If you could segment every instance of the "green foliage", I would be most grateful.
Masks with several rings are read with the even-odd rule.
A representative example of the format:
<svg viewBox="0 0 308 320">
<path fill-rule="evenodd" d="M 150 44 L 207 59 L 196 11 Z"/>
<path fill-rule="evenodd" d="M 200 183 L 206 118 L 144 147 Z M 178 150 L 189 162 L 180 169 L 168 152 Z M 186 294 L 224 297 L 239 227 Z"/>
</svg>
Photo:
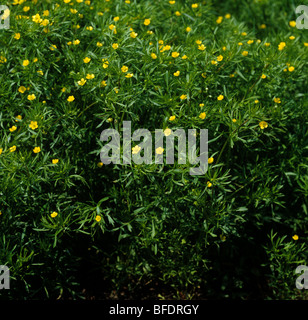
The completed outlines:
<svg viewBox="0 0 308 320">
<path fill-rule="evenodd" d="M 141 287 L 145 297 L 155 281 L 162 286 L 155 294 L 156 298 L 221 298 L 306 299 L 305 293 L 296 289 L 294 269 L 300 264 L 307 264 L 308 206 L 308 175 L 307 32 L 293 27 L 295 3 L 287 1 L 202 1 L 193 6 L 194 1 L 89 1 L 30 1 L 14 0 L 7 3 L 11 10 L 11 28 L 0 32 L 0 264 L 9 266 L 11 273 L 11 289 L 0 291 L 0 299 L 85 298 L 84 291 L 94 290 L 105 298 L 114 290 L 119 293 L 126 287 L 133 297 Z M 153 131 L 157 128 L 209 129 L 209 167 L 205 175 L 192 176 L 188 173 L 192 164 L 101 165 L 99 155 L 102 145 L 100 134 L 104 129 L 113 128 L 121 132 L 124 121 L 132 121 L 132 131 L 143 128 Z M 97 282 L 95 290 L 88 284 Z M 102 282 L 105 289 L 97 289 Z"/>
</svg>

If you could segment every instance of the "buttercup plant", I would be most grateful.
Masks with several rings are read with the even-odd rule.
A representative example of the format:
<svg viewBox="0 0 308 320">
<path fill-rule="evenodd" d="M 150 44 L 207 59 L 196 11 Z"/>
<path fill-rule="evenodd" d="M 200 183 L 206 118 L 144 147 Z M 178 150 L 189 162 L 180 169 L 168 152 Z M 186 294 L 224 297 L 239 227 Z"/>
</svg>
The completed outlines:
<svg viewBox="0 0 308 320">
<path fill-rule="evenodd" d="M 129 298 L 178 299 L 307 299 L 307 290 L 296 288 L 296 267 L 307 265 L 308 206 L 307 129 L 307 53 L 308 47 L 307 30 L 297 28 L 297 19 L 305 26 L 305 22 L 296 9 L 301 3 L 284 0 L 261 1 L 231 0 L 198 1 L 194 0 L 121 1 L 59 0 L 7 0 L 5 14 L 10 23 L 9 29 L 0 30 L 0 265 L 8 266 L 10 273 L 10 290 L 0 290 L 0 299 L 104 299 Z"/>
</svg>

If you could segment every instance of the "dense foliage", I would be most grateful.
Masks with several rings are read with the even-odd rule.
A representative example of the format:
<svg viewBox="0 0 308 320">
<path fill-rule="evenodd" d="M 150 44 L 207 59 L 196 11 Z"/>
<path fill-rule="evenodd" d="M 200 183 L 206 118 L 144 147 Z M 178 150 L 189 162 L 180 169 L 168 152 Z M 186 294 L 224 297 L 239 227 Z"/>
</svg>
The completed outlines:
<svg viewBox="0 0 308 320">
<path fill-rule="evenodd" d="M 308 113 L 307 84 L 308 30 L 296 28 L 295 4 L 288 1 L 190 1 L 58 0 L 34 1 L 3 1 L 10 9 L 10 29 L 0 29 L 0 264 L 9 266 L 11 274 L 11 290 L 0 290 L 0 299 L 84 298 L 90 294 L 99 298 L 122 297 L 180 298 L 305 299 L 308 294 L 295 288 L 295 267 L 307 263 L 308 185 Z M 190 164 L 160 164 L 102 165 L 99 155 L 102 145 L 100 134 L 106 128 L 116 128 L 120 133 L 124 120 L 132 120 L 132 129 L 209 129 L 209 163 L 206 175 L 194 176 L 189 174 Z"/>
</svg>

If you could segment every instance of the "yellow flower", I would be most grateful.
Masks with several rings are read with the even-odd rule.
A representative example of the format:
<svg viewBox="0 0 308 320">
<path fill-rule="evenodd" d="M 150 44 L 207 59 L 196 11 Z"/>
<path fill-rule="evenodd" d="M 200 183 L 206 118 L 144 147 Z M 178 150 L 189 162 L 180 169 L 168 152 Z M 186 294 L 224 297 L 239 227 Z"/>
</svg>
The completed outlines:
<svg viewBox="0 0 308 320">
<path fill-rule="evenodd" d="M 99 167 L 102 167 L 103 166 L 103 162 L 101 162 L 97 163 L 98 168 Z"/>
<path fill-rule="evenodd" d="M 31 121 L 29 127 L 33 130 L 37 129 L 38 127 L 37 121 Z"/>
<path fill-rule="evenodd" d="M 34 153 L 39 153 L 41 150 L 41 148 L 39 147 L 35 147 L 33 150 Z"/>
<path fill-rule="evenodd" d="M 278 46 L 278 50 L 281 51 L 285 48 L 286 44 L 285 42 L 280 42 L 280 44 Z"/>
<path fill-rule="evenodd" d="M 249 40 L 248 39 L 247 44 L 251 44 L 255 41 L 253 40 Z"/>
<path fill-rule="evenodd" d="M 15 33 L 14 38 L 17 40 L 19 40 L 21 36 L 20 33 Z"/>
<path fill-rule="evenodd" d="M 176 71 L 173 75 L 177 77 L 180 75 L 180 71 Z"/>
<path fill-rule="evenodd" d="M 7 60 L 4 56 L 0 56 L 0 63 L 4 63 L 8 61 Z"/>
<path fill-rule="evenodd" d="M 59 159 L 52 159 L 52 164 L 57 164 L 59 161 Z"/>
<path fill-rule="evenodd" d="M 54 218 L 59 214 L 56 212 L 52 212 L 50 216 L 53 218 Z"/>
<path fill-rule="evenodd" d="M 129 78 L 133 77 L 134 74 L 132 73 L 128 73 L 124 76 L 127 78 Z"/>
<path fill-rule="evenodd" d="M 109 67 L 109 61 L 105 59 L 102 59 L 103 64 L 103 68 L 105 69 Z"/>
<path fill-rule="evenodd" d="M 169 121 L 174 121 L 176 117 L 173 115 L 169 117 Z"/>
<path fill-rule="evenodd" d="M 20 86 L 18 89 L 18 90 L 20 93 L 24 93 L 26 90 L 27 89 L 23 86 Z"/>
<path fill-rule="evenodd" d="M 55 51 L 53 50 L 57 49 L 57 46 L 53 44 L 50 46 L 50 50 Z"/>
<path fill-rule="evenodd" d="M 308 47 L 308 43 L 304 43 L 304 46 L 307 47 Z"/>
<path fill-rule="evenodd" d="M 109 27 L 110 30 L 114 30 L 116 28 L 114 24 L 110 24 Z"/>
<path fill-rule="evenodd" d="M 209 189 L 212 185 L 213 184 L 209 181 L 207 181 L 207 186 Z"/>
<path fill-rule="evenodd" d="M 118 49 L 119 46 L 118 43 L 114 43 L 113 42 L 112 47 L 114 50 Z"/>
<path fill-rule="evenodd" d="M 222 61 L 223 60 L 223 56 L 221 55 L 220 54 L 217 58 L 217 61 Z"/>
<path fill-rule="evenodd" d="M 294 234 L 296 235 L 293 235 L 292 239 L 293 237 L 293 240 L 297 241 L 299 239 L 298 235 Z"/>
<path fill-rule="evenodd" d="M 141 146 L 140 148 L 137 144 L 136 146 L 132 148 L 132 154 L 138 154 L 141 149 Z"/>
<path fill-rule="evenodd" d="M 34 15 L 32 17 L 32 21 L 36 23 L 41 23 L 42 20 L 39 14 Z"/>
<path fill-rule="evenodd" d="M 206 73 L 204 72 L 200 75 L 204 78 L 206 78 Z"/>
<path fill-rule="evenodd" d="M 267 47 L 270 46 L 270 43 L 266 42 L 264 45 Z"/>
<path fill-rule="evenodd" d="M 84 63 L 88 63 L 92 60 L 88 57 L 85 57 L 83 60 Z"/>
<path fill-rule="evenodd" d="M 295 68 L 292 66 L 291 66 L 288 68 L 289 72 L 293 72 Z"/>
<path fill-rule="evenodd" d="M 243 56 L 247 56 L 248 55 L 248 51 L 243 51 L 242 54 Z"/>
<path fill-rule="evenodd" d="M 214 158 L 213 157 L 209 157 L 211 158 L 208 158 L 208 164 L 212 164 L 214 162 Z"/>
<path fill-rule="evenodd" d="M 164 135 L 167 136 L 169 136 L 172 132 L 172 130 L 168 128 L 167 127 L 164 131 Z"/>
<path fill-rule="evenodd" d="M 193 3 L 195 4 L 192 4 L 192 8 L 198 8 L 198 4 L 197 3 Z"/>
<path fill-rule="evenodd" d="M 16 126 L 13 126 L 10 128 L 9 129 L 10 132 L 14 132 L 17 128 Z"/>
<path fill-rule="evenodd" d="M 124 73 L 128 71 L 128 67 L 124 65 L 123 67 L 122 65 L 121 71 Z"/>
<path fill-rule="evenodd" d="M 93 27 L 92 26 L 88 26 L 87 25 L 86 30 L 91 31 L 93 30 Z"/>
<path fill-rule="evenodd" d="M 77 85 L 83 86 L 86 82 L 87 81 L 83 78 L 77 82 L 79 84 Z"/>
<path fill-rule="evenodd" d="M 241 42 L 239 42 L 238 45 L 241 46 L 244 44 Z"/>
<path fill-rule="evenodd" d="M 25 67 L 29 65 L 30 61 L 29 63 L 29 60 L 23 60 L 22 66 L 23 65 Z"/>
<path fill-rule="evenodd" d="M 187 27 L 186 30 L 186 32 L 190 32 L 192 30 L 191 27 Z"/>
<path fill-rule="evenodd" d="M 259 125 L 262 130 L 268 127 L 268 123 L 264 121 L 261 121 L 259 124 Z"/>
<path fill-rule="evenodd" d="M 133 32 L 130 33 L 130 37 L 133 38 L 135 38 L 139 35 L 137 33 L 133 31 Z"/>
<path fill-rule="evenodd" d="M 260 27 L 260 29 L 266 29 L 266 25 L 265 24 L 261 24 Z"/>
<path fill-rule="evenodd" d="M 198 105 L 202 108 L 203 106 L 204 108 L 204 103 L 202 103 Z"/>
<path fill-rule="evenodd" d="M 14 152 L 16 150 L 16 146 L 15 145 L 9 148 L 10 153 L 11 152 Z"/>
<path fill-rule="evenodd" d="M 96 215 L 95 220 L 98 222 L 102 220 L 100 219 L 102 219 L 100 215 Z"/>
<path fill-rule="evenodd" d="M 227 13 L 225 16 L 226 19 L 230 19 L 231 18 L 231 14 Z"/>
<path fill-rule="evenodd" d="M 256 99 L 254 102 L 257 104 L 258 102 L 259 104 L 259 100 Z"/>
<path fill-rule="evenodd" d="M 172 52 L 172 56 L 173 58 L 177 58 L 179 55 L 179 53 L 177 52 Z"/>
<path fill-rule="evenodd" d="M 188 58 L 185 54 L 184 56 L 183 54 L 182 59 L 184 59 L 184 60 Z"/>
<path fill-rule="evenodd" d="M 80 40 L 77 39 L 73 41 L 73 44 L 76 45 L 80 44 Z"/>
<path fill-rule="evenodd" d="M 238 122 L 237 121 L 237 119 L 233 118 L 232 121 L 234 123 Z"/>
<path fill-rule="evenodd" d="M 43 19 L 41 23 L 40 24 L 40 25 L 45 26 L 47 26 L 49 24 L 49 20 L 47 19 Z"/>
<path fill-rule="evenodd" d="M 21 121 L 22 120 L 22 116 L 21 115 L 17 115 L 15 119 L 15 122 Z"/>
<path fill-rule="evenodd" d="M 162 50 L 161 52 L 170 50 L 171 48 L 171 46 L 169 45 L 165 45 Z"/>
<path fill-rule="evenodd" d="M 75 100 L 74 96 L 69 96 L 67 99 L 68 102 L 71 102 Z"/>
<path fill-rule="evenodd" d="M 290 36 L 289 38 L 290 40 L 294 40 L 295 38 L 295 36 Z"/>
<path fill-rule="evenodd" d="M 265 74 L 262 74 L 261 78 L 264 79 L 267 77 Z"/>
<path fill-rule="evenodd" d="M 281 103 L 281 99 L 280 98 L 276 98 L 275 96 L 274 101 L 276 103 Z"/>
<path fill-rule="evenodd" d="M 162 154 L 164 150 L 164 148 L 160 147 L 159 146 L 156 150 L 157 155 L 158 154 Z"/>
<path fill-rule="evenodd" d="M 113 18 L 113 21 L 117 22 L 117 20 L 118 22 L 120 18 L 117 16 Z"/>
<path fill-rule="evenodd" d="M 176 11 L 175 14 L 177 16 L 181 16 L 181 13 L 178 11 Z"/>
<path fill-rule="evenodd" d="M 289 24 L 291 27 L 295 27 L 296 25 L 296 21 L 290 21 Z"/>
<path fill-rule="evenodd" d="M 43 12 L 43 16 L 49 16 L 49 10 L 44 10 Z"/>
<path fill-rule="evenodd" d="M 106 87 L 107 85 L 106 81 L 104 79 L 102 82 L 101 80 L 101 85 L 102 87 Z"/>
<path fill-rule="evenodd" d="M 198 50 L 203 51 L 207 48 L 203 45 L 205 44 L 202 44 L 198 46 Z"/>
<path fill-rule="evenodd" d="M 242 32 L 241 35 L 246 36 L 248 34 L 246 32 Z"/>
<path fill-rule="evenodd" d="M 220 24 L 222 22 L 223 18 L 222 16 L 219 16 L 216 21 L 217 24 Z"/>
<path fill-rule="evenodd" d="M 206 113 L 204 112 L 200 114 L 199 117 L 201 119 L 205 119 L 206 115 Z"/>
<path fill-rule="evenodd" d="M 175 1 L 174 0 L 170 0 L 169 2 L 171 5 L 175 4 Z"/>
<path fill-rule="evenodd" d="M 145 19 L 144 21 L 144 25 L 148 26 L 150 24 L 151 20 L 149 19 Z"/>
<path fill-rule="evenodd" d="M 188 96 L 184 94 L 183 93 L 180 97 L 181 100 L 185 100 L 187 97 Z"/>
<path fill-rule="evenodd" d="M 0 156 L 2 154 L 3 150 L 4 149 L 0 148 Z M 0 214 L 1 216 L 1 211 Z"/>
<path fill-rule="evenodd" d="M 223 101 L 224 97 L 223 95 L 219 95 L 217 98 L 217 100 L 221 101 L 222 99 Z"/>
<path fill-rule="evenodd" d="M 94 79 L 95 77 L 95 75 L 93 74 L 87 74 L 86 77 L 88 80 Z"/>
<path fill-rule="evenodd" d="M 27 98 L 27 99 L 31 101 L 36 99 L 36 98 L 35 94 L 30 94 L 32 95 L 28 95 Z"/>
<path fill-rule="evenodd" d="M 151 53 L 151 58 L 153 59 L 157 59 L 157 55 L 155 53 Z"/>
<path fill-rule="evenodd" d="M 102 47 L 104 45 L 100 42 L 97 42 L 96 46 L 97 44 L 97 47 Z"/>
</svg>

